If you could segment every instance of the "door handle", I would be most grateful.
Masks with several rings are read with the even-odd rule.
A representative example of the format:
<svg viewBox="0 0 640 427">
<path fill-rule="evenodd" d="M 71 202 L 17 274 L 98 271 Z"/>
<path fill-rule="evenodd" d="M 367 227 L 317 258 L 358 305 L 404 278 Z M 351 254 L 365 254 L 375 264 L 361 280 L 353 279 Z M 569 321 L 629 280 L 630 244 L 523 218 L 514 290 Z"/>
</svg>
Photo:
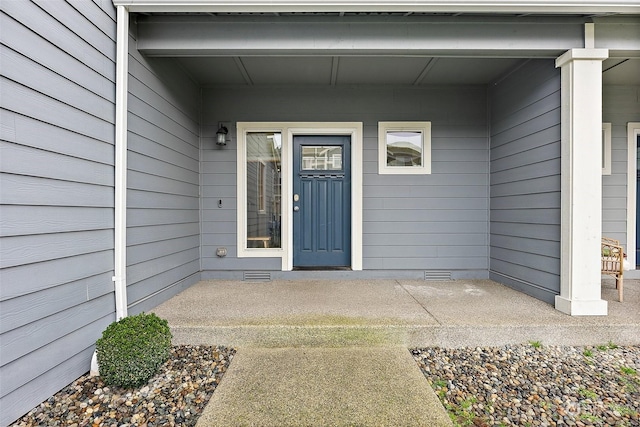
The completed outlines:
<svg viewBox="0 0 640 427">
<path fill-rule="evenodd" d="M 294 206 L 294 212 L 298 212 L 300 210 L 299 206 Z"/>
</svg>

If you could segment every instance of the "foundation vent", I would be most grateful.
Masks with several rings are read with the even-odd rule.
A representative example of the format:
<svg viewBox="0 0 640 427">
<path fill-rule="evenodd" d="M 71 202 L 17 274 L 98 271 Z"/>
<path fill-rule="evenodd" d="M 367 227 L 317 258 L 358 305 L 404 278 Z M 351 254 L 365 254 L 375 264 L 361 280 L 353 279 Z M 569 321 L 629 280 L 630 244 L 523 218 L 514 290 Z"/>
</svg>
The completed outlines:
<svg viewBox="0 0 640 427">
<path fill-rule="evenodd" d="M 269 272 L 250 271 L 248 272 L 244 271 L 246 272 L 243 272 L 243 281 L 260 282 L 266 282 L 271 281 L 271 273 Z"/>
<path fill-rule="evenodd" d="M 451 272 L 447 271 L 440 271 L 432 270 L 430 271 L 425 271 L 424 274 L 424 280 L 429 281 L 447 281 L 452 280 L 451 277 Z"/>
</svg>

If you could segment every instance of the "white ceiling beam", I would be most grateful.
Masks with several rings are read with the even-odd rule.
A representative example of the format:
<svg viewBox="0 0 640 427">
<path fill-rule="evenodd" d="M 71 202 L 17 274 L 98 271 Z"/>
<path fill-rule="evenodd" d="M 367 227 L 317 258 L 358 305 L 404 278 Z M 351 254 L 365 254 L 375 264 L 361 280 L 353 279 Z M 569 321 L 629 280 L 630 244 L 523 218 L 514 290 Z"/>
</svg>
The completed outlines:
<svg viewBox="0 0 640 427">
<path fill-rule="evenodd" d="M 485 25 L 474 22 L 406 22 L 402 25 L 393 22 L 388 22 L 294 21 L 284 24 L 271 22 L 267 20 L 213 20 L 191 18 L 182 20 L 178 17 L 153 17 L 149 19 L 138 20 L 138 50 L 150 56 L 208 56 L 287 55 L 324 55 L 328 56 L 355 55 L 471 56 L 504 57 L 546 57 L 555 58 L 568 49 L 582 46 L 584 42 L 583 26 L 581 22 L 570 23 L 564 22 L 507 22 Z"/>
<path fill-rule="evenodd" d="M 224 18 L 201 15 L 185 16 L 143 16 L 138 19 L 138 49 L 150 56 L 253 56 L 307 55 L 324 56 L 357 55 L 441 56 L 530 57 L 555 58 L 569 49 L 585 47 L 585 26 L 583 20 L 570 18 L 552 19 L 513 18 L 509 19 L 488 19 L 482 22 L 475 19 L 412 19 L 417 17 L 393 19 L 337 19 L 261 17 Z M 626 17 L 618 19 L 605 18 L 595 23 L 595 47 L 609 49 L 611 56 L 640 57 L 640 19 Z"/>
<path fill-rule="evenodd" d="M 566 0 L 562 1 L 536 0 L 523 1 L 517 0 L 451 0 L 445 1 L 427 0 L 231 0 L 113 0 L 114 5 L 127 7 L 131 12 L 280 12 L 418 12 L 459 13 L 553 13 L 560 14 L 569 13 L 588 14 L 611 13 L 634 14 L 640 13 L 640 5 L 637 0 Z"/>
</svg>

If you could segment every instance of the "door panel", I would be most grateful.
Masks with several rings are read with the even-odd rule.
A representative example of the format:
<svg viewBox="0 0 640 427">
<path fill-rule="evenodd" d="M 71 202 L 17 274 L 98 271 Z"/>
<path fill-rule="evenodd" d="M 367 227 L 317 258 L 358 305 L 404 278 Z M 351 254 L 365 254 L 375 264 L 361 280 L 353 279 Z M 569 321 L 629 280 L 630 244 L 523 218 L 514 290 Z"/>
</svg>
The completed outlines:
<svg viewBox="0 0 640 427">
<path fill-rule="evenodd" d="M 295 136 L 293 140 L 294 146 L 294 255 L 294 267 L 344 267 L 351 265 L 351 219 L 350 136 Z"/>
</svg>

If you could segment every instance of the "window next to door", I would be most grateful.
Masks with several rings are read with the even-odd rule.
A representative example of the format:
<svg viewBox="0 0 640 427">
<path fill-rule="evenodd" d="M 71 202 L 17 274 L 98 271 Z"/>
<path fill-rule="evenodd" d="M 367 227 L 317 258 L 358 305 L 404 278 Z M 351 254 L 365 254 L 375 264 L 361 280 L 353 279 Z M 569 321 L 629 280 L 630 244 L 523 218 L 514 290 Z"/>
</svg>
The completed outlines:
<svg viewBox="0 0 640 427">
<path fill-rule="evenodd" d="M 281 248 L 281 221 L 282 215 L 281 208 L 282 134 L 277 132 L 248 132 L 246 138 L 246 249 L 258 249 Z"/>
</svg>

